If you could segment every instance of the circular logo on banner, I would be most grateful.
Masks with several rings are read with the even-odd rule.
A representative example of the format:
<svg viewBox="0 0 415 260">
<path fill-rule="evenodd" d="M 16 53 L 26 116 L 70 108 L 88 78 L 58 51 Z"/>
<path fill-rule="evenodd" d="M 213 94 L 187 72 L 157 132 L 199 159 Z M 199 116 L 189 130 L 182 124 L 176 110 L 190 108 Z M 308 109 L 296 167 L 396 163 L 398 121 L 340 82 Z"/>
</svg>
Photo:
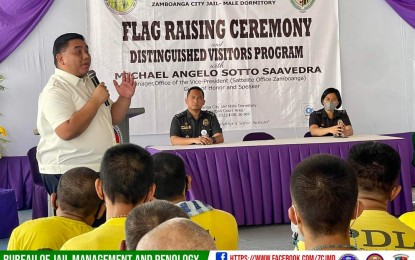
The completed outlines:
<svg viewBox="0 0 415 260">
<path fill-rule="evenodd" d="M 108 9 L 112 12 L 119 15 L 124 15 L 130 12 L 135 8 L 137 0 L 105 0 L 105 3 Z"/>
<path fill-rule="evenodd" d="M 304 114 L 307 116 L 309 116 L 314 110 L 312 106 L 310 105 L 306 105 L 308 106 L 305 106 L 304 110 Z"/>
<path fill-rule="evenodd" d="M 291 4 L 297 9 L 301 11 L 300 12 L 304 13 L 307 10 L 314 4 L 315 0 L 290 0 Z"/>
</svg>

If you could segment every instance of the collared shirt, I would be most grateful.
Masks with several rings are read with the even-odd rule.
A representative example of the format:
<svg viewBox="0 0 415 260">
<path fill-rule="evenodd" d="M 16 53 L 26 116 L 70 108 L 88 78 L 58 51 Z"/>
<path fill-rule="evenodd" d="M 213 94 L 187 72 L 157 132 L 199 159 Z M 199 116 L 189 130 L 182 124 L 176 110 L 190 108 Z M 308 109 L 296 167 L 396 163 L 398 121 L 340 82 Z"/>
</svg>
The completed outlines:
<svg viewBox="0 0 415 260">
<path fill-rule="evenodd" d="M 211 137 L 217 133 L 222 133 L 222 130 L 216 116 L 213 112 L 207 111 L 201 111 L 197 120 L 194 119 L 189 111 L 185 109 L 185 111 L 175 115 L 172 120 L 170 130 L 170 136 L 177 136 L 181 137 L 190 138 L 198 137 L 204 135 Z"/>
<path fill-rule="evenodd" d="M 331 127 L 337 125 L 339 120 L 342 120 L 344 125 L 346 126 L 351 125 L 351 123 L 349 118 L 346 112 L 346 110 L 334 110 L 334 114 L 332 119 L 329 118 L 325 110 L 324 109 L 320 109 L 320 110 L 312 112 L 310 115 L 309 120 L 309 126 L 313 125 L 317 125 L 321 128 L 326 128 Z"/>
<path fill-rule="evenodd" d="M 40 172 L 46 174 L 62 174 L 70 169 L 81 166 L 88 167 L 96 171 L 99 171 L 101 159 L 106 150 L 110 147 L 116 144 L 111 115 L 111 106 L 106 106 L 102 104 L 87 129 L 79 136 L 70 140 L 66 141 L 62 139 L 56 134 L 55 129 L 60 125 L 71 118 L 72 114 L 81 109 L 90 99 L 95 88 L 91 80 L 87 78 L 80 78 L 69 73 L 59 69 L 55 69 L 55 74 L 53 74 L 39 96 L 37 122 L 37 126 L 40 136 L 40 140 L 37 149 L 37 156 Z"/>
<path fill-rule="evenodd" d="M 177 203 L 176 205 L 180 207 L 187 213 L 189 217 L 192 217 L 214 209 L 209 205 L 204 203 L 198 200 L 194 200 L 192 201 L 185 201 Z"/>
</svg>

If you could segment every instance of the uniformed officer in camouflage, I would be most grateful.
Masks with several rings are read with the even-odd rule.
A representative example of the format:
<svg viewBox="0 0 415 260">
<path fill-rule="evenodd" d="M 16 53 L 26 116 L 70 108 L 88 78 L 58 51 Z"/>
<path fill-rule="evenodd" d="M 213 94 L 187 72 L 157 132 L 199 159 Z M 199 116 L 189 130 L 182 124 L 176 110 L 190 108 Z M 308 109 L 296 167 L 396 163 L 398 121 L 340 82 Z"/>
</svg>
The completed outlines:
<svg viewBox="0 0 415 260">
<path fill-rule="evenodd" d="M 171 123 L 170 132 L 170 137 L 172 145 L 202 144 L 207 145 L 215 144 L 225 142 L 222 134 L 222 130 L 216 116 L 213 112 L 201 110 L 205 103 L 203 90 L 198 87 L 192 87 L 188 90 L 185 102 L 188 107 L 188 109 L 174 116 Z"/>
<path fill-rule="evenodd" d="M 349 118 L 345 110 L 337 110 L 342 104 L 342 100 L 340 94 L 338 90 L 334 88 L 327 88 L 323 93 L 321 97 L 321 103 L 325 108 L 313 112 L 310 116 L 309 121 L 309 126 L 310 132 L 312 136 L 317 136 L 334 135 L 338 137 L 347 137 L 353 135 L 353 129 Z"/>
</svg>

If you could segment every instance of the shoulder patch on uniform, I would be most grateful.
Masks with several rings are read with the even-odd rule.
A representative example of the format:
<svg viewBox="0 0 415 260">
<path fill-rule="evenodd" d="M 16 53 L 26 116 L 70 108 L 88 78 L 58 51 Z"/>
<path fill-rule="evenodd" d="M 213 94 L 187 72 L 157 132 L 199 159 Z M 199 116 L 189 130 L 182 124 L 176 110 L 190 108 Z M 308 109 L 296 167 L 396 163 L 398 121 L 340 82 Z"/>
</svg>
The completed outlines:
<svg viewBox="0 0 415 260">
<path fill-rule="evenodd" d="M 204 110 L 205 113 L 211 116 L 215 116 L 215 113 L 211 111 L 206 110 L 205 112 Z"/>
<path fill-rule="evenodd" d="M 339 114 L 347 114 L 346 111 L 347 110 L 337 110 Z"/>
<path fill-rule="evenodd" d="M 177 114 L 173 117 L 179 118 L 184 116 L 188 113 L 185 113 L 188 111 L 184 111 L 182 112 Z"/>
</svg>

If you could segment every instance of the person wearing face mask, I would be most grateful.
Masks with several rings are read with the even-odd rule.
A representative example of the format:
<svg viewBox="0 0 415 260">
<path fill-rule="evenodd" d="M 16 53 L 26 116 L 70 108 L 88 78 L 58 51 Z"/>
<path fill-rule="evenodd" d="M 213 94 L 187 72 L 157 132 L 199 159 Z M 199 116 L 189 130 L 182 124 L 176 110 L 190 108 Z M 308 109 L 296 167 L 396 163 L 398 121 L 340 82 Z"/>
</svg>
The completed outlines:
<svg viewBox="0 0 415 260">
<path fill-rule="evenodd" d="M 327 88 L 323 93 L 321 97 L 321 104 L 325 107 L 317 111 L 312 112 L 309 119 L 309 128 L 311 136 L 328 136 L 347 137 L 353 135 L 353 129 L 349 118 L 345 110 L 336 110 L 342 106 L 342 100 L 340 94 L 338 90 L 334 88 Z"/>
<path fill-rule="evenodd" d="M 353 220 L 359 216 L 363 209 L 363 205 L 358 199 L 358 183 L 355 173 L 348 163 L 340 158 L 326 154 L 317 154 L 306 158 L 299 164 L 295 168 L 290 178 L 290 192 L 292 201 L 292 205 L 288 210 L 288 217 L 296 228 L 297 234 L 293 234 L 293 242 L 297 250 L 355 250 L 361 247 L 351 237 L 350 227 L 353 227 Z M 299 236 L 302 236 L 303 240 L 302 246 L 299 245 L 298 241 Z"/>
</svg>

